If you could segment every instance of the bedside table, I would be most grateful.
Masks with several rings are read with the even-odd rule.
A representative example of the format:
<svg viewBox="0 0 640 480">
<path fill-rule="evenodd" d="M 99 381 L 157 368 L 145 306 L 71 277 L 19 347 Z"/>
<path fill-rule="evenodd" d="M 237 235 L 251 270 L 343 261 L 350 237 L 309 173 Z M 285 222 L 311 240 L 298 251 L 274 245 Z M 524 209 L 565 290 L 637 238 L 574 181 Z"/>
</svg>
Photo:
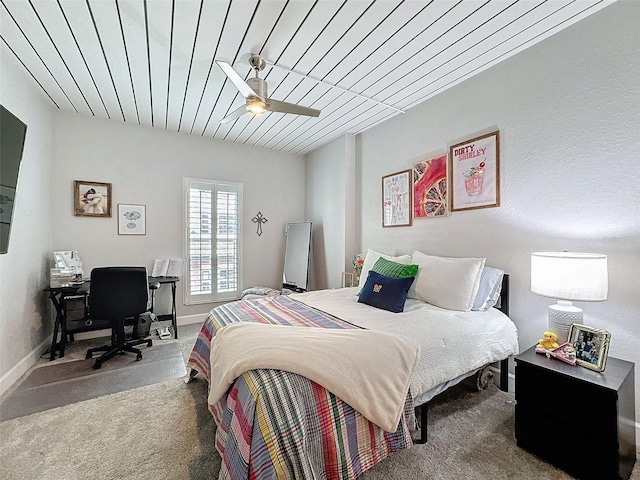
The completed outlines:
<svg viewBox="0 0 640 480">
<path fill-rule="evenodd" d="M 636 460 L 634 363 L 608 357 L 605 372 L 596 372 L 577 365 L 573 366 L 535 352 L 535 346 L 515 357 L 515 435 L 518 446 L 525 449 L 580 479 L 628 479 Z"/>
</svg>

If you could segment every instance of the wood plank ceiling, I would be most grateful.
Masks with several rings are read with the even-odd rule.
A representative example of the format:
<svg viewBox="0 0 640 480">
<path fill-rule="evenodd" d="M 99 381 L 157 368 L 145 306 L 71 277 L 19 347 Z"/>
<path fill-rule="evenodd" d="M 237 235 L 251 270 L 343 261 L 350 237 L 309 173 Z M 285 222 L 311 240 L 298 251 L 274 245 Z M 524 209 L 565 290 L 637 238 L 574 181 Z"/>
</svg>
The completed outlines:
<svg viewBox="0 0 640 480">
<path fill-rule="evenodd" d="M 358 133 L 408 109 L 609 5 L 614 0 L 455 0 L 413 1 L 329 0 L 0 0 L 1 54 L 16 57 L 58 109 L 299 154 L 307 153 L 346 133 Z M 244 99 L 213 60 L 224 59 L 245 79 L 254 74 L 247 61 L 250 53 L 260 54 L 268 63 L 259 75 L 267 81 L 271 98 L 322 110 L 318 118 L 278 113 L 246 114 L 227 124 L 218 123 L 229 113 L 243 105 Z"/>
</svg>

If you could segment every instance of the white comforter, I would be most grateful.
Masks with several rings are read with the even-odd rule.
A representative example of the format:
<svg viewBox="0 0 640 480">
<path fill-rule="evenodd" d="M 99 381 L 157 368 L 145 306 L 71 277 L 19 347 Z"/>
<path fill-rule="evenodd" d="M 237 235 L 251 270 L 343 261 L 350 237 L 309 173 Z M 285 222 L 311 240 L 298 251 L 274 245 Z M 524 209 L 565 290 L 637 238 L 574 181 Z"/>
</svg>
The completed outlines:
<svg viewBox="0 0 640 480">
<path fill-rule="evenodd" d="M 420 348 L 415 342 L 402 336 L 378 331 L 354 329 L 311 329 L 306 327 L 286 326 L 243 322 L 225 326 L 218 330 L 214 338 L 210 355 L 211 373 L 209 404 L 215 405 L 238 377 L 247 371 L 259 368 L 283 370 L 299 374 L 319 384 L 351 406 L 369 420 L 389 432 L 395 432 L 402 416 L 411 378 L 420 354 Z"/>
<path fill-rule="evenodd" d="M 488 364 L 518 353 L 517 329 L 506 315 L 494 308 L 484 312 L 462 312 L 447 310 L 417 300 L 407 300 L 403 313 L 392 313 L 357 302 L 358 287 L 341 289 L 312 291 L 299 294 L 291 294 L 292 298 L 366 329 L 390 332 L 405 336 L 417 342 L 421 347 L 420 359 L 411 381 L 411 391 L 414 399 L 435 387 Z"/>
</svg>

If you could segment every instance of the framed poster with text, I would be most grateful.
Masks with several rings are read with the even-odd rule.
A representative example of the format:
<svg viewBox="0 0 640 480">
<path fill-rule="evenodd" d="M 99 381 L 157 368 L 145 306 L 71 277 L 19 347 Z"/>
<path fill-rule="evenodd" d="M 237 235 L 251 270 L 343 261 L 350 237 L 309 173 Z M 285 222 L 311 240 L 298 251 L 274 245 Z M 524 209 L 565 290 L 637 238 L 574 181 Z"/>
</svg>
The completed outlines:
<svg viewBox="0 0 640 480">
<path fill-rule="evenodd" d="M 498 207 L 500 203 L 500 178 L 499 169 L 500 165 L 499 130 L 452 146 L 450 148 L 450 173 L 451 211 L 458 211 L 483 208 Z"/>
</svg>

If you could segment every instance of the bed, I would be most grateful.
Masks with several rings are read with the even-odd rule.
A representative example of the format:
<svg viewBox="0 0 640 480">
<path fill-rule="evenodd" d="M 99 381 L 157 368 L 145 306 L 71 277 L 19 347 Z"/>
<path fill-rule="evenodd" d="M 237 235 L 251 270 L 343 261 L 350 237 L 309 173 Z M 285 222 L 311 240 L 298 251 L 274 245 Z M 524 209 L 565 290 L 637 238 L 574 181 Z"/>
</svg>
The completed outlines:
<svg viewBox="0 0 640 480">
<path fill-rule="evenodd" d="M 401 406 L 401 413 L 397 427 L 384 429 L 327 389 L 306 377 L 284 370 L 257 368 L 240 374 L 223 396 L 208 405 L 217 425 L 215 445 L 222 458 L 219 479 L 260 479 L 282 478 L 353 479 L 393 453 L 410 447 L 414 444 L 416 410 L 421 411 L 421 426 L 417 442 L 426 442 L 426 410 L 429 400 L 445 389 L 495 362 L 501 362 L 501 388 L 506 389 L 507 359 L 518 352 L 517 331 L 508 317 L 508 275 L 500 278 L 501 300 L 496 308 L 464 312 L 445 309 L 414 298 L 407 299 L 401 313 L 393 313 L 359 302 L 359 287 L 317 291 L 232 302 L 215 308 L 207 315 L 187 365 L 191 370 L 190 377 L 199 372 L 209 383 L 212 377 L 211 362 L 212 343 L 220 329 L 242 322 L 342 330 L 349 329 L 376 331 L 409 338 L 419 345 L 420 356 L 410 377 L 410 388 Z M 319 364 L 326 360 L 317 358 Z"/>
</svg>

